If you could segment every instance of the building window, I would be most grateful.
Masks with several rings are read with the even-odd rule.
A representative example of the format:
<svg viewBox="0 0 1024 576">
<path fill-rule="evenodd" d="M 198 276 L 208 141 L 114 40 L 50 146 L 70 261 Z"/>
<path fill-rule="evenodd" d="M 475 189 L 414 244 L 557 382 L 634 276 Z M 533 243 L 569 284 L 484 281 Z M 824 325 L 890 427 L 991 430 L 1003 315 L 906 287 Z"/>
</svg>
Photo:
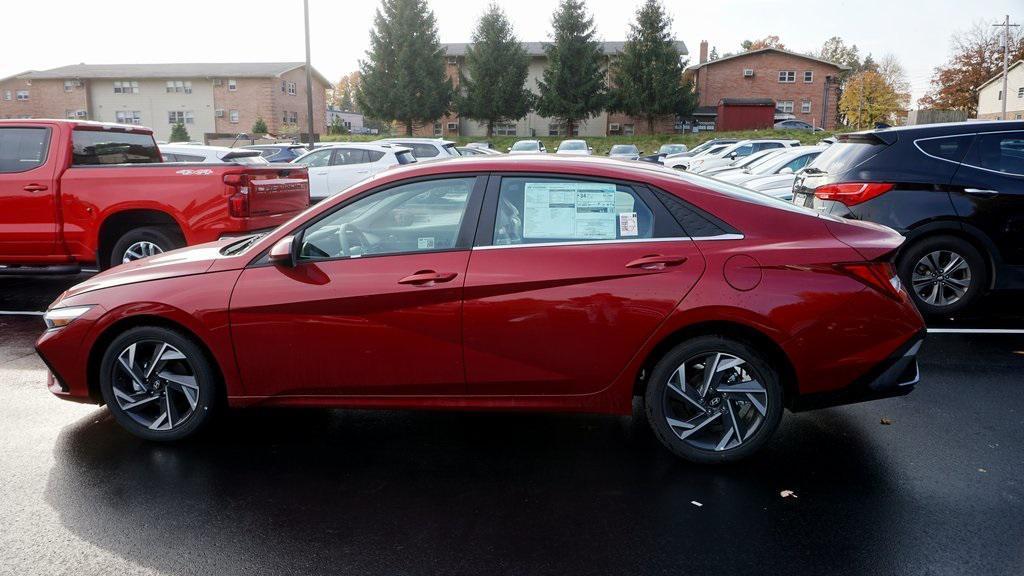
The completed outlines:
<svg viewBox="0 0 1024 576">
<path fill-rule="evenodd" d="M 17 90 L 16 93 L 16 99 L 20 101 L 25 101 L 29 100 L 29 90 Z"/>
<path fill-rule="evenodd" d="M 296 82 L 283 82 L 283 91 L 290 95 L 296 95 Z"/>
<path fill-rule="evenodd" d="M 998 91 L 997 100 L 1001 101 L 1002 99 L 1003 92 L 1000 89 L 999 93 Z"/>
<path fill-rule="evenodd" d="M 796 71 L 779 71 L 778 78 L 779 83 L 794 83 L 796 76 Z"/>
<path fill-rule="evenodd" d="M 233 109 L 229 111 L 229 122 L 232 123 L 238 123 L 239 121 L 239 112 L 240 111 Z"/>
<path fill-rule="evenodd" d="M 12 91 L 10 90 L 5 90 L 3 94 L 3 98 L 6 102 L 12 100 Z"/>
<path fill-rule="evenodd" d="M 139 88 L 138 81 L 113 81 L 113 90 L 115 94 L 139 94 Z"/>
<path fill-rule="evenodd" d="M 87 111 L 83 109 L 79 109 L 75 110 L 65 110 L 66 118 L 71 119 L 87 119 Z"/>
<path fill-rule="evenodd" d="M 635 134 L 635 128 L 634 124 L 622 124 L 622 132 L 624 136 L 631 136 Z"/>
<path fill-rule="evenodd" d="M 237 89 L 237 84 L 235 79 L 233 79 L 229 78 L 227 82 L 229 91 L 236 91 Z"/>
<path fill-rule="evenodd" d="M 283 111 L 282 122 L 286 124 L 298 124 L 298 116 L 296 112 Z"/>
<path fill-rule="evenodd" d="M 548 131 L 548 136 L 559 136 L 561 133 L 561 128 L 560 124 L 556 123 L 550 123 Z"/>
<path fill-rule="evenodd" d="M 190 81 L 166 81 L 166 93 L 179 93 L 192 94 L 192 86 Z"/>
<path fill-rule="evenodd" d="M 71 79 L 73 80 L 64 80 L 63 86 L 65 92 L 72 92 L 75 88 L 79 86 L 79 81 Z"/>
<path fill-rule="evenodd" d="M 809 100 L 803 100 L 801 103 L 801 112 L 806 114 L 807 113 L 811 113 L 811 101 Z"/>
<path fill-rule="evenodd" d="M 447 123 L 447 129 L 450 133 L 459 131 L 458 130 L 458 123 L 456 122 L 451 122 Z"/>
<path fill-rule="evenodd" d="M 116 111 L 115 114 L 116 122 L 122 124 L 141 125 L 142 123 L 140 111 Z"/>
<path fill-rule="evenodd" d="M 813 81 L 813 71 L 804 71 L 803 76 L 803 81 L 806 83 L 812 83 Z"/>
<path fill-rule="evenodd" d="M 193 124 L 194 117 L 192 111 L 168 111 L 168 120 L 169 124 Z"/>
<path fill-rule="evenodd" d="M 784 113 L 792 113 L 794 110 L 794 101 L 777 101 L 777 111 Z"/>
<path fill-rule="evenodd" d="M 433 132 L 434 136 L 441 136 L 442 134 L 442 123 L 440 122 L 435 122 L 433 126 Z"/>
<path fill-rule="evenodd" d="M 1020 100 L 1020 98 L 1024 98 L 1024 87 L 1019 87 L 1018 90 L 1017 96 Z"/>
<path fill-rule="evenodd" d="M 502 136 L 516 136 L 516 123 L 503 123 L 501 124 L 495 124 L 494 129 L 495 135 Z"/>
</svg>

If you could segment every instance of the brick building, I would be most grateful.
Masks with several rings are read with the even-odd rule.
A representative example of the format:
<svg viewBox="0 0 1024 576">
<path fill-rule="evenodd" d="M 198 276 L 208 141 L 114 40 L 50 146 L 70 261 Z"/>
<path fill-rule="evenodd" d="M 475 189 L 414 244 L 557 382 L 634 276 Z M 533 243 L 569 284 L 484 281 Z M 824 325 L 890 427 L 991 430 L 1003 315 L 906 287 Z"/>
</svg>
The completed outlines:
<svg viewBox="0 0 1024 576">
<path fill-rule="evenodd" d="M 708 60 L 708 42 L 702 41 L 700 47 L 700 58 L 698 63 L 687 68 L 687 72 L 693 75 L 694 86 L 698 94 L 698 118 L 712 119 L 719 102 L 726 98 L 770 98 L 776 102 L 776 119 L 794 118 L 827 129 L 835 128 L 839 84 L 838 75 L 848 68 L 810 56 L 773 48 L 755 50 L 711 61 Z"/>
<path fill-rule="evenodd" d="M 646 133 L 646 120 L 601 111 L 598 115 L 580 123 L 577 134 L 583 137 L 604 136 L 608 134 L 635 134 Z M 566 136 L 567 129 L 556 120 L 530 112 L 524 118 L 495 127 L 495 135 L 532 137 L 543 136 Z M 482 137 L 486 135 L 486 125 L 464 118 L 453 112 L 433 123 L 416 128 L 416 134 L 420 136 L 462 136 Z M 547 60 L 543 42 L 526 42 L 522 44 L 530 59 L 526 84 L 528 89 L 539 94 L 537 80 L 542 79 Z M 446 52 L 447 73 L 454 85 L 458 87 L 459 71 L 464 64 L 466 52 L 470 44 L 464 43 L 441 44 Z M 607 59 L 611 60 L 623 49 L 625 41 L 602 42 L 602 48 Z M 655 130 L 659 132 L 673 132 L 675 117 L 667 117 L 656 122 Z M 689 54 L 683 41 L 677 41 L 676 46 L 682 58 Z"/>
<path fill-rule="evenodd" d="M 271 134 L 301 135 L 307 132 L 305 63 L 286 62 L 282 63 L 236 63 L 73 65 L 40 71 L 30 71 L 0 80 L 0 118 L 79 118 L 150 126 L 158 140 L 166 140 L 175 122 L 183 123 L 194 141 L 250 131 L 257 118 L 262 118 Z M 321 74 L 313 69 L 314 134 L 326 132 L 326 91 L 330 84 Z"/>
</svg>

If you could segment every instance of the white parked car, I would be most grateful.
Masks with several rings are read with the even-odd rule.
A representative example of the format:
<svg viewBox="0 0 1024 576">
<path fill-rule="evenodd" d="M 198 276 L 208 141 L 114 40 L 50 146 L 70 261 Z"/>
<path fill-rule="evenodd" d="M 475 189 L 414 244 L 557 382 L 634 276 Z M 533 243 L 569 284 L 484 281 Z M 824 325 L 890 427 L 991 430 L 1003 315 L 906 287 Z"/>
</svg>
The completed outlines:
<svg viewBox="0 0 1024 576">
<path fill-rule="evenodd" d="M 776 175 L 792 175 L 808 164 L 823 151 L 825 147 L 811 146 L 802 146 L 793 148 L 785 149 L 781 152 L 770 156 L 745 168 L 744 170 L 714 175 L 715 178 L 735 184 L 744 185 L 748 182 L 767 176 Z"/>
<path fill-rule="evenodd" d="M 231 163 L 240 164 L 268 164 L 267 160 L 261 157 L 261 152 L 257 150 L 216 146 L 199 145 L 187 143 L 179 144 L 163 144 L 157 145 L 165 162 Z"/>
<path fill-rule="evenodd" d="M 591 155 L 593 151 L 584 140 L 564 140 L 557 146 L 555 153 L 561 155 L 578 155 L 587 156 Z"/>
<path fill-rule="evenodd" d="M 389 168 L 399 165 L 413 163 L 417 161 L 408 147 L 391 144 L 369 143 L 340 143 L 315 149 L 295 159 L 293 163 L 307 166 L 308 170 L 310 197 L 312 201 L 319 201 L 338 193 L 359 182 Z"/>
<path fill-rule="evenodd" d="M 763 160 L 772 155 L 779 154 L 786 150 L 784 147 L 777 149 L 769 149 L 758 152 L 742 158 L 738 158 L 728 165 L 707 169 L 701 175 L 718 177 L 719 174 L 725 174 L 742 171 Z"/>
<path fill-rule="evenodd" d="M 727 165 L 738 158 L 747 156 L 765 149 L 792 147 L 799 145 L 799 140 L 758 139 L 756 140 L 744 140 L 730 145 L 715 153 L 707 153 L 687 159 L 673 160 L 672 167 L 699 173 L 707 169 Z M 664 165 L 670 166 L 668 159 Z"/>
<path fill-rule="evenodd" d="M 611 158 L 627 160 L 638 160 L 640 155 L 640 151 L 635 144 L 616 144 L 611 147 L 608 156 Z"/>
<path fill-rule="evenodd" d="M 545 153 L 547 152 L 543 142 L 538 140 L 521 140 L 514 143 L 507 151 L 510 154 L 530 154 Z"/>
<path fill-rule="evenodd" d="M 458 150 L 455 142 L 450 141 L 437 138 L 397 138 L 397 137 L 374 141 L 373 144 L 390 144 L 405 147 L 409 149 L 414 157 L 419 160 L 436 159 L 442 159 L 462 156 Z"/>
</svg>

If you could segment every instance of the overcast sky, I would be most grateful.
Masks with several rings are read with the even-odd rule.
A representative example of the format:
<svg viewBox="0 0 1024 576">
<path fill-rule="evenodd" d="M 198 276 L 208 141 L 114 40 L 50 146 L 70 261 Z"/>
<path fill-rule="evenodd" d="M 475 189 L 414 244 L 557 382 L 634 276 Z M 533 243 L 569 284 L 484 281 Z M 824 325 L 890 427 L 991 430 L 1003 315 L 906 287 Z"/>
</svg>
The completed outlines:
<svg viewBox="0 0 1024 576">
<path fill-rule="evenodd" d="M 0 78 L 32 69 L 45 69 L 73 63 L 117 63 L 283 61 L 304 60 L 302 0 L 174 0 L 170 2 L 115 0 L 72 1 L 43 0 L 35 2 L 13 1 L 3 7 L 5 56 L 0 60 Z M 930 0 L 924 3 L 901 0 L 853 0 L 806 2 L 767 0 L 665 1 L 674 17 L 675 36 L 686 43 L 695 62 L 702 38 L 722 52 L 737 51 L 742 40 L 777 34 L 789 49 L 802 52 L 819 49 L 824 40 L 836 34 L 876 57 L 891 51 L 907 68 L 915 102 L 927 89 L 932 69 L 947 60 L 950 34 L 977 21 L 993 23 L 1009 13 L 1014 21 L 1024 24 L 1023 0 Z M 310 0 L 313 66 L 332 80 L 354 69 L 366 49 L 377 1 L 373 0 Z M 429 0 L 436 15 L 442 43 L 468 41 L 478 15 L 486 8 L 486 0 Z M 512 22 L 521 41 L 548 40 L 554 0 L 500 0 Z M 629 20 L 641 0 L 588 0 L 602 40 L 624 40 Z"/>
</svg>

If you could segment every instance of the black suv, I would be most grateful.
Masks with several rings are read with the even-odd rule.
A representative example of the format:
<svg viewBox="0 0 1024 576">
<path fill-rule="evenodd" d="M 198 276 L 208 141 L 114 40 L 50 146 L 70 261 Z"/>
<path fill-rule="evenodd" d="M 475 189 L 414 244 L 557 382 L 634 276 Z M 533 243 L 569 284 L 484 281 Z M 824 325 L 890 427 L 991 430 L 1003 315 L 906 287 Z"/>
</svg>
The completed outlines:
<svg viewBox="0 0 1024 576">
<path fill-rule="evenodd" d="M 1024 121 L 1002 121 L 941 124 L 882 129 L 842 135 L 795 178 L 793 203 L 846 218 L 876 222 L 890 227 L 908 237 L 896 257 L 898 275 L 925 315 L 947 315 L 964 309 L 987 289 L 1024 288 Z"/>
</svg>

